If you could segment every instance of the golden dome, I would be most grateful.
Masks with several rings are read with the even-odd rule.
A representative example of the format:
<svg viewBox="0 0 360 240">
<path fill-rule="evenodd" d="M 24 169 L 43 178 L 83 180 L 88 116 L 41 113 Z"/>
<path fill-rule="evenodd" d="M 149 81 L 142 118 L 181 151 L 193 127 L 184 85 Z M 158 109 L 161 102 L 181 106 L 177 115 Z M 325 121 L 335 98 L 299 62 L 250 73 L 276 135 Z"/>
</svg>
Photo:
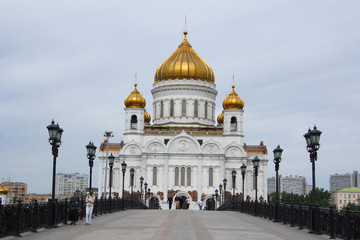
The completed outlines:
<svg viewBox="0 0 360 240">
<path fill-rule="evenodd" d="M 3 194 L 7 195 L 5 194 L 8 194 L 8 189 L 4 186 L 3 182 L 0 187 L 0 192 L 1 196 Z"/>
<path fill-rule="evenodd" d="M 195 52 L 187 40 L 186 36 L 188 31 L 184 30 L 184 39 L 175 52 L 166 60 L 160 65 L 156 71 L 155 76 L 155 82 L 172 79 L 190 79 L 206 81 L 210 82 L 215 83 L 215 77 L 213 71 L 209 65 Z"/>
<path fill-rule="evenodd" d="M 234 91 L 235 85 L 232 85 L 233 90 L 232 91 L 224 100 L 223 103 L 223 108 L 226 109 L 243 109 L 244 105 L 244 102 L 235 91 L 235 89 Z"/>
<path fill-rule="evenodd" d="M 136 87 L 137 87 L 137 83 L 134 84 L 135 88 L 130 94 L 124 101 L 125 106 L 128 108 L 144 108 L 146 105 L 146 101 L 144 97 L 140 94 Z"/>
<path fill-rule="evenodd" d="M 224 119 L 224 115 L 222 111 L 218 116 L 217 119 L 218 124 L 223 124 Z"/>
<path fill-rule="evenodd" d="M 150 115 L 146 110 L 144 114 L 144 119 L 145 123 L 150 123 L 151 119 L 151 116 Z"/>
</svg>

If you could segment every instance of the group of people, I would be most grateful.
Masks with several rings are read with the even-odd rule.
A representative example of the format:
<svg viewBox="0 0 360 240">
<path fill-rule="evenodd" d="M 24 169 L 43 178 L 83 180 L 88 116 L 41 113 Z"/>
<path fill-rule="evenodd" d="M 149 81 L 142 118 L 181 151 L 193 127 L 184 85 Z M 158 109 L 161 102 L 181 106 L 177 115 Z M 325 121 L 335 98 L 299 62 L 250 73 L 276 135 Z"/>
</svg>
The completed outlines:
<svg viewBox="0 0 360 240">
<path fill-rule="evenodd" d="M 183 196 L 176 196 L 175 199 L 176 209 L 189 209 L 189 207 L 191 202 L 190 198 L 187 198 Z M 173 198 L 171 197 L 169 197 L 168 200 L 169 205 L 169 209 L 173 208 L 172 207 Z"/>
<path fill-rule="evenodd" d="M 70 198 L 68 212 L 69 210 L 69 215 L 70 225 L 75 225 L 79 218 L 79 213 L 81 213 L 82 209 L 82 207 L 79 200 L 78 194 L 75 192 L 73 196 Z M 86 221 L 85 225 L 91 225 L 91 220 L 95 198 L 93 195 L 93 191 L 90 191 L 89 195 L 87 196 L 85 201 L 86 207 Z"/>
</svg>

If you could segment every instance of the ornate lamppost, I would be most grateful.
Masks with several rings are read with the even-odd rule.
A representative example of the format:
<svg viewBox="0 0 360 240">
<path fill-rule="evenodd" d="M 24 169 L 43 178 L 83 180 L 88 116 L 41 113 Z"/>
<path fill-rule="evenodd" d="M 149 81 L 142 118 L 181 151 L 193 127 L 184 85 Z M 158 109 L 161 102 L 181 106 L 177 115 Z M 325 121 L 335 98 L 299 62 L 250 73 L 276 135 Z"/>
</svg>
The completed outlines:
<svg viewBox="0 0 360 240">
<path fill-rule="evenodd" d="M 133 168 L 130 169 L 131 185 L 130 183 L 131 189 L 131 196 L 130 194 L 131 200 L 131 210 L 133 207 L 133 191 L 134 179 L 134 175 L 135 169 Z"/>
<path fill-rule="evenodd" d="M 146 206 L 146 199 L 147 189 L 148 185 L 146 181 L 144 184 L 144 191 L 145 189 L 144 194 L 144 203 Z"/>
<path fill-rule="evenodd" d="M 244 163 L 241 167 L 242 181 L 242 193 L 243 197 L 242 195 L 243 199 L 241 200 L 245 201 L 245 196 L 244 187 L 244 183 L 246 172 L 246 166 Z"/>
<path fill-rule="evenodd" d="M 260 161 L 258 157 L 257 156 L 252 160 L 254 169 L 255 177 L 255 210 L 254 215 L 257 216 L 257 204 L 258 200 L 257 195 L 257 182 L 258 172 Z"/>
<path fill-rule="evenodd" d="M 317 151 L 319 150 L 320 146 L 320 137 L 322 133 L 321 131 L 317 130 L 316 126 L 315 125 L 311 131 L 309 127 L 308 132 L 304 134 L 304 136 L 306 140 L 307 145 L 307 149 L 310 155 L 310 160 L 312 164 L 312 182 L 313 186 L 312 191 L 312 217 L 311 228 L 310 233 L 319 234 L 321 234 L 320 225 L 320 210 L 319 205 L 316 204 L 316 194 L 315 173 L 315 162 L 317 159 Z"/>
<path fill-rule="evenodd" d="M 87 156 L 89 160 L 90 174 L 89 189 L 89 193 L 91 192 L 92 188 L 92 170 L 94 162 L 95 155 L 96 149 L 97 147 L 90 141 L 88 145 L 86 145 L 87 152 Z"/>
<path fill-rule="evenodd" d="M 226 190 L 227 180 L 225 177 L 223 180 L 224 191 L 223 195 L 224 195 L 223 199 L 223 203 L 227 202 L 226 201 Z"/>
<path fill-rule="evenodd" d="M 124 206 L 125 201 L 124 200 L 124 185 L 125 177 L 126 167 L 127 165 L 124 160 L 122 164 L 121 164 L 123 176 L 122 187 L 122 201 L 123 209 L 125 209 Z"/>
<path fill-rule="evenodd" d="M 235 189 L 236 175 L 236 171 L 234 168 L 232 171 L 232 184 L 233 192 L 232 196 L 233 208 L 233 212 L 235 209 Z"/>
<path fill-rule="evenodd" d="M 56 159 L 58 156 L 58 148 L 60 147 L 61 143 L 61 139 L 63 131 L 63 129 L 59 127 L 59 124 L 55 124 L 54 120 L 52 120 L 51 124 L 47 126 L 48 131 L 49 135 L 49 142 L 52 147 L 53 163 L 53 167 L 52 188 L 52 198 L 50 202 L 50 205 L 52 205 L 52 217 L 50 221 L 49 222 L 48 226 L 56 227 L 56 205 L 57 199 L 55 199 L 55 195 L 56 167 Z"/>
<path fill-rule="evenodd" d="M 148 188 L 149 200 L 149 209 L 150 207 L 151 193 L 151 190 L 152 189 Z"/>
<path fill-rule="evenodd" d="M 244 206 L 245 196 L 244 187 L 244 183 L 246 172 L 246 166 L 243 162 L 243 165 L 241 166 L 242 182 L 242 204 L 241 208 L 242 206 L 242 211 L 244 211 Z"/>
<path fill-rule="evenodd" d="M 109 175 L 110 173 L 109 180 L 109 200 L 110 212 L 112 212 L 112 198 L 111 191 L 113 179 L 113 169 L 115 157 L 114 157 L 111 152 L 111 155 L 108 157 L 109 161 L 110 172 Z"/>
<path fill-rule="evenodd" d="M 105 131 L 104 137 L 106 137 L 106 155 L 105 170 L 105 174 L 104 187 L 103 196 L 104 194 L 104 199 L 106 199 L 106 193 L 107 177 L 107 171 L 108 159 L 108 155 L 109 139 L 110 137 L 114 137 L 114 134 L 113 136 L 112 131 Z"/>
<path fill-rule="evenodd" d="M 223 185 L 221 184 L 219 184 L 219 189 L 220 193 L 219 197 L 220 195 L 220 205 L 222 205 L 222 189 Z"/>
<path fill-rule="evenodd" d="M 280 221 L 279 210 L 279 203 L 280 205 L 279 196 L 279 179 L 278 175 L 279 165 L 281 161 L 281 157 L 282 155 L 283 149 L 281 149 L 279 145 L 278 145 L 276 149 L 273 150 L 274 156 L 274 160 L 276 175 L 276 194 L 275 211 L 275 222 L 279 222 Z"/>
<path fill-rule="evenodd" d="M 215 211 L 217 208 L 217 201 L 218 193 L 218 189 L 216 189 L 215 192 Z"/>
<path fill-rule="evenodd" d="M 144 179 L 142 175 L 140 178 L 140 186 L 141 184 L 140 193 L 140 201 L 142 202 L 143 198 L 142 195 L 143 195 L 142 191 L 143 191 L 142 187 L 143 189 L 143 183 Z"/>
</svg>

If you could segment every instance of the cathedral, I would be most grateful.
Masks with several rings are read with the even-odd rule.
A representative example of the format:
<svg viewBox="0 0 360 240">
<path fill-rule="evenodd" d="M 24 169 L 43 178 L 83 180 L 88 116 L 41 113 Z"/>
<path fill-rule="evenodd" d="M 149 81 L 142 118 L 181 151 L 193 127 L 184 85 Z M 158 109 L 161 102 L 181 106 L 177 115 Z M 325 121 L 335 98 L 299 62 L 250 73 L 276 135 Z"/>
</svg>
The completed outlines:
<svg viewBox="0 0 360 240">
<path fill-rule="evenodd" d="M 105 138 L 99 150 L 99 195 L 104 191 L 105 171 L 109 180 L 109 168 L 106 164 L 106 154 L 115 156 L 112 179 L 112 195 L 122 197 L 123 176 L 121 169 L 121 162 L 127 163 L 124 185 L 125 193 L 129 192 L 131 187 L 130 168 L 135 169 L 133 188 L 133 192 L 141 192 L 140 177 L 143 177 L 151 191 L 151 200 L 155 199 L 162 209 L 168 209 L 168 200 L 180 197 L 191 200 L 188 209 L 199 209 L 199 205 L 206 206 L 207 200 L 212 199 L 216 189 L 220 191 L 219 186 L 226 177 L 227 181 L 226 194 L 233 194 L 232 181 L 232 171 L 236 170 L 235 194 L 242 194 L 242 177 L 240 168 L 244 163 L 246 167 L 244 194 L 249 199 L 255 200 L 255 176 L 252 160 L 256 157 L 260 159 L 260 163 L 257 180 L 258 198 L 267 199 L 267 148 L 261 141 L 259 145 L 247 145 L 244 140 L 243 125 L 244 102 L 236 92 L 234 83 L 231 92 L 223 101 L 221 114 L 215 116 L 217 93 L 214 73 L 212 69 L 195 51 L 187 40 L 187 31 L 185 30 L 183 40 L 174 53 L 169 57 L 157 68 L 151 93 L 153 97 L 152 106 L 152 118 L 146 109 L 146 100 L 137 89 L 142 87 L 134 83 L 134 90 L 124 99 L 125 125 L 123 140 L 119 143 L 108 143 Z M 107 179 L 106 192 L 109 192 L 109 182 Z M 175 203 L 171 206 L 175 210 Z M 217 203 L 219 207 L 219 197 Z"/>
</svg>

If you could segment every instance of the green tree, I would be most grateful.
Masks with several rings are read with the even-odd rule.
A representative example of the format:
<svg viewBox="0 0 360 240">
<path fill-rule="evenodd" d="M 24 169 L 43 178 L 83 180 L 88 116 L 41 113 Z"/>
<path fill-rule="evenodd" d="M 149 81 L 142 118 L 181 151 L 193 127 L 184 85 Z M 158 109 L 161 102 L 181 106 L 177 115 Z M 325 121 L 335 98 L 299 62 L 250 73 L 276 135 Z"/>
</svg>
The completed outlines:
<svg viewBox="0 0 360 240">
<path fill-rule="evenodd" d="M 320 205 L 320 207 L 325 208 L 330 208 L 330 200 L 331 194 L 329 191 L 325 190 L 322 188 L 316 188 L 315 192 L 316 196 L 316 203 Z M 311 191 L 307 196 L 306 194 L 303 205 L 311 205 L 312 203 L 313 191 Z"/>
</svg>

